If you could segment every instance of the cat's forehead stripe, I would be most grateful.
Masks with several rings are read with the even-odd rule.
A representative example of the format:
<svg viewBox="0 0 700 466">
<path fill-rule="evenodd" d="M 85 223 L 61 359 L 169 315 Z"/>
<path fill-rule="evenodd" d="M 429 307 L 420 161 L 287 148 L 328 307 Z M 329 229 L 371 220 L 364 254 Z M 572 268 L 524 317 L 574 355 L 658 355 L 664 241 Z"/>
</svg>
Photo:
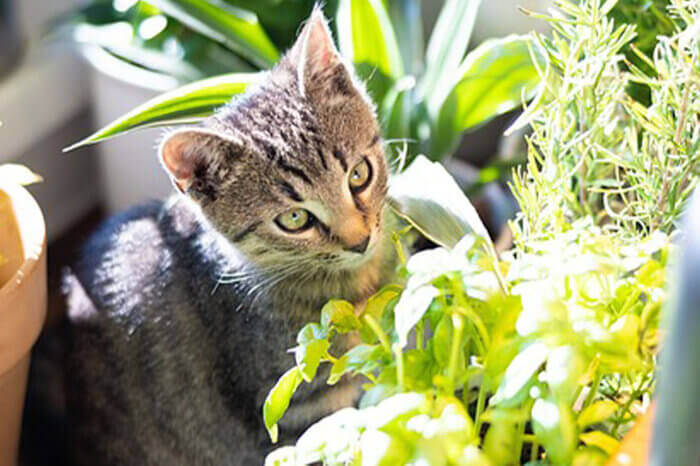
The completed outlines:
<svg viewBox="0 0 700 466">
<path fill-rule="evenodd" d="M 348 165 L 345 156 L 341 150 L 336 148 L 333 152 L 333 157 L 338 160 L 338 161 L 341 165 L 343 169 L 343 171 L 347 171 L 348 169 Z"/>
<path fill-rule="evenodd" d="M 296 167 L 289 164 L 279 157 L 276 161 L 279 167 L 283 170 L 298 178 L 310 186 L 314 185 L 311 180 L 304 171 Z"/>
<path fill-rule="evenodd" d="M 294 188 L 291 184 L 286 181 L 282 180 L 276 180 L 279 186 L 285 195 L 297 202 L 303 202 L 303 198 L 301 196 Z"/>
</svg>

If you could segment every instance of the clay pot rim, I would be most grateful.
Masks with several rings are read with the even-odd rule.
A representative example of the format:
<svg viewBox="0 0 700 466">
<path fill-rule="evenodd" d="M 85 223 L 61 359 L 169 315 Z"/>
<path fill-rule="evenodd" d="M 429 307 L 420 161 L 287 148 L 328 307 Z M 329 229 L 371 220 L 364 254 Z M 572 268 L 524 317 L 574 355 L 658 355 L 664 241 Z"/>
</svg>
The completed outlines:
<svg viewBox="0 0 700 466">
<path fill-rule="evenodd" d="M 44 216 L 38 204 L 31 194 L 24 187 L 13 184 L 0 182 L 0 190 L 5 192 L 10 197 L 15 217 L 18 225 L 20 237 L 24 250 L 24 261 L 19 268 L 13 275 L 0 289 L 0 303 L 21 286 L 25 278 L 31 276 L 45 253 L 47 240 Z"/>
</svg>

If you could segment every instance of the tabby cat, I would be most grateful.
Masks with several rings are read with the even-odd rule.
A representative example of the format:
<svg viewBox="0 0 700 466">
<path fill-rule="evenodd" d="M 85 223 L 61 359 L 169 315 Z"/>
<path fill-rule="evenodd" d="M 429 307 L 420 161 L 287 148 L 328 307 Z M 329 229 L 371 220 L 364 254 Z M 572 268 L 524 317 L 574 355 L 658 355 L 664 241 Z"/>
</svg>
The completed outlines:
<svg viewBox="0 0 700 466">
<path fill-rule="evenodd" d="M 197 127 L 176 130 L 165 137 L 158 153 L 179 194 L 166 201 L 140 206 L 114 218 L 93 236 L 67 279 L 71 342 L 68 358 L 68 392 L 76 465 L 259 465 L 272 446 L 262 425 L 261 406 L 271 386 L 294 362 L 287 350 L 295 345 L 295 335 L 303 324 L 318 319 L 321 306 L 330 298 L 343 298 L 359 304 L 388 280 L 396 265 L 388 232 L 393 221 L 386 207 L 388 174 L 374 108 L 363 87 L 337 53 L 321 10 L 315 9 L 294 46 L 262 81 Z M 280 426 L 282 443 L 291 441 L 312 422 L 334 410 L 354 403 L 359 393 L 356 382 L 345 380 L 327 389 L 323 382 L 303 386 Z"/>
</svg>

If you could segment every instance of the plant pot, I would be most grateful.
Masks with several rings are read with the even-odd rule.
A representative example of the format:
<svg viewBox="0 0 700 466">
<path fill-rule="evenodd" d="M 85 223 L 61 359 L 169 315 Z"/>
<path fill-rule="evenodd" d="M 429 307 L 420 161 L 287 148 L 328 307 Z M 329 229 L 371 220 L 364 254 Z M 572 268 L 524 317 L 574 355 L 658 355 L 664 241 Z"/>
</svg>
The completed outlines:
<svg viewBox="0 0 700 466">
<path fill-rule="evenodd" d="M 159 129 L 149 129 L 138 131 L 101 143 L 97 146 L 99 173 L 102 189 L 102 199 L 107 212 L 112 213 L 122 210 L 145 200 L 165 197 L 172 192 L 172 185 L 160 164 L 156 152 L 156 145 L 163 131 Z M 174 78 L 138 68 L 114 57 L 97 46 L 87 46 L 82 50 L 92 68 L 91 87 L 95 128 L 101 128 L 162 92 L 175 88 L 178 84 Z"/>
<path fill-rule="evenodd" d="M 5 260 L 0 267 L 0 466 L 16 466 L 20 430 L 31 350 L 42 328 L 46 313 L 47 298 L 46 277 L 46 230 L 42 212 L 32 196 L 23 187 L 0 184 L 0 252 Z"/>
</svg>

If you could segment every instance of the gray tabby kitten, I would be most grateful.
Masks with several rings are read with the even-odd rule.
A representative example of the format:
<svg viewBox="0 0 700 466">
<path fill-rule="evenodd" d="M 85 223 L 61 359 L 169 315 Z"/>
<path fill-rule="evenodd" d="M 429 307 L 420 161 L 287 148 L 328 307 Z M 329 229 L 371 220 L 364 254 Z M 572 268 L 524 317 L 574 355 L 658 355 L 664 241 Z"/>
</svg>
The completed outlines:
<svg viewBox="0 0 700 466">
<path fill-rule="evenodd" d="M 166 202 L 141 206 L 111 220 L 89 242 L 77 266 L 67 278 L 71 339 L 67 390 L 77 465 L 259 465 L 272 446 L 262 426 L 261 409 L 265 396 L 281 374 L 294 364 L 287 350 L 295 345 L 295 335 L 304 323 L 318 320 L 320 307 L 331 297 L 361 303 L 391 277 L 395 264 L 385 200 L 388 176 L 374 108 L 362 87 L 337 53 L 321 11 L 315 10 L 292 49 L 260 84 L 197 127 L 178 130 L 168 135 L 159 147 L 162 163 L 181 194 Z M 354 403 L 359 393 L 356 382 L 345 380 L 329 389 L 322 382 L 303 387 L 280 425 L 283 443 L 291 441 L 309 424 L 332 411 Z"/>
</svg>

